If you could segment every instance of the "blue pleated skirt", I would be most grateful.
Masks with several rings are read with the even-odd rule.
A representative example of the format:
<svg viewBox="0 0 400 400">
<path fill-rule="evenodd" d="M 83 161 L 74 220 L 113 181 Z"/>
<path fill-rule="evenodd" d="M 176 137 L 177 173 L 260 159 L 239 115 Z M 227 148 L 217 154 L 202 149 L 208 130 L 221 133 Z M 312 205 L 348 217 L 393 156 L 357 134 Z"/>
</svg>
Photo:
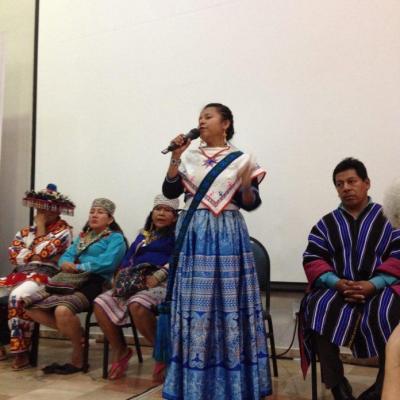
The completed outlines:
<svg viewBox="0 0 400 400">
<path fill-rule="evenodd" d="M 163 391 L 163 399 L 206 400 L 257 400 L 271 393 L 271 384 L 265 331 L 260 294 L 248 232 L 243 218 L 239 211 L 225 211 L 217 217 L 207 210 L 197 210 L 192 219 L 180 255 L 175 281 L 171 310 L 171 325 L 172 355 L 168 369 Z M 177 231 L 184 216 L 184 212 L 178 222 Z"/>
</svg>

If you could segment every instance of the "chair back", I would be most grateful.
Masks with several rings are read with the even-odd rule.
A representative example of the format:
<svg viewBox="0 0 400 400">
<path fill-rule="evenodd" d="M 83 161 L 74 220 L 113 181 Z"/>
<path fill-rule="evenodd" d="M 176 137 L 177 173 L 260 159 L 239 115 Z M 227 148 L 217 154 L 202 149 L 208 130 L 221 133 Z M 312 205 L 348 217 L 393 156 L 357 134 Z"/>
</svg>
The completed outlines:
<svg viewBox="0 0 400 400">
<path fill-rule="evenodd" d="M 259 284 L 261 291 L 265 292 L 266 300 L 265 311 L 269 312 L 270 306 L 270 259 L 267 251 L 261 242 L 254 238 L 250 236 L 250 241 L 255 261 L 256 270 Z"/>
</svg>

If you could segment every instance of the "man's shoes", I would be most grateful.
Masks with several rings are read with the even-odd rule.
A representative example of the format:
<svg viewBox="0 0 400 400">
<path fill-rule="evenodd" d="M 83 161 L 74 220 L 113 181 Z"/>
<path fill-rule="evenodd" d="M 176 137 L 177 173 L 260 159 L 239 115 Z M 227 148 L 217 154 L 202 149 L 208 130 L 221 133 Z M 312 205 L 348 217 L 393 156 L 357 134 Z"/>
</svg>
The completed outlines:
<svg viewBox="0 0 400 400">
<path fill-rule="evenodd" d="M 374 384 L 360 395 L 357 399 L 358 400 L 379 400 L 381 399 L 382 389 L 382 385 L 375 383 Z"/>
<path fill-rule="evenodd" d="M 338 385 L 331 389 L 332 394 L 335 400 L 355 400 L 355 398 L 352 394 L 352 388 L 350 384 L 346 378 L 344 377 L 343 379 Z"/>
</svg>

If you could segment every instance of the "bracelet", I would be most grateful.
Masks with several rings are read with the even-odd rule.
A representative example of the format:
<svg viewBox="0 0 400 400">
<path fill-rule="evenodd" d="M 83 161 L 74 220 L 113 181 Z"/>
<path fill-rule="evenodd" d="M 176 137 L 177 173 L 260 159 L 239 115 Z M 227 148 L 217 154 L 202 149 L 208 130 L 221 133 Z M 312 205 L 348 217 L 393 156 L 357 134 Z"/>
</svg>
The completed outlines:
<svg viewBox="0 0 400 400">
<path fill-rule="evenodd" d="M 178 181 L 180 177 L 179 174 L 177 175 L 173 178 L 169 178 L 168 175 L 165 177 L 165 181 L 168 183 L 174 183 Z"/>
<path fill-rule="evenodd" d="M 181 163 L 181 159 L 177 159 L 171 158 L 170 164 L 171 166 L 175 166 L 178 167 Z"/>
</svg>

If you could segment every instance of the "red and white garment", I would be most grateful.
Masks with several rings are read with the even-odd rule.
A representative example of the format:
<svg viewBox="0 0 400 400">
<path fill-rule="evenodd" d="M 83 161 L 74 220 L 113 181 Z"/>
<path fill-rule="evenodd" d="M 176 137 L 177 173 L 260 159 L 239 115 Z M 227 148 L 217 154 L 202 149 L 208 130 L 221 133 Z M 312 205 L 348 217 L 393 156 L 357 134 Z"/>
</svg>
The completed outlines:
<svg viewBox="0 0 400 400">
<path fill-rule="evenodd" d="M 7 276 L 0 278 L 0 286 L 10 286 L 12 287 L 28 278 L 41 283 L 47 283 L 47 278 L 46 274 L 40 273 L 40 269 L 39 265 L 57 266 L 58 257 L 64 252 L 71 243 L 72 235 L 71 227 L 65 221 L 60 219 L 47 227 L 47 234 L 36 237 L 36 226 L 27 227 L 19 231 L 16 235 L 9 248 L 9 258 L 11 263 L 16 266 L 16 270 Z M 29 269 L 29 272 L 23 272 L 23 267 L 29 264 L 33 266 L 36 263 L 39 269 L 36 273 L 34 268 Z"/>
</svg>

